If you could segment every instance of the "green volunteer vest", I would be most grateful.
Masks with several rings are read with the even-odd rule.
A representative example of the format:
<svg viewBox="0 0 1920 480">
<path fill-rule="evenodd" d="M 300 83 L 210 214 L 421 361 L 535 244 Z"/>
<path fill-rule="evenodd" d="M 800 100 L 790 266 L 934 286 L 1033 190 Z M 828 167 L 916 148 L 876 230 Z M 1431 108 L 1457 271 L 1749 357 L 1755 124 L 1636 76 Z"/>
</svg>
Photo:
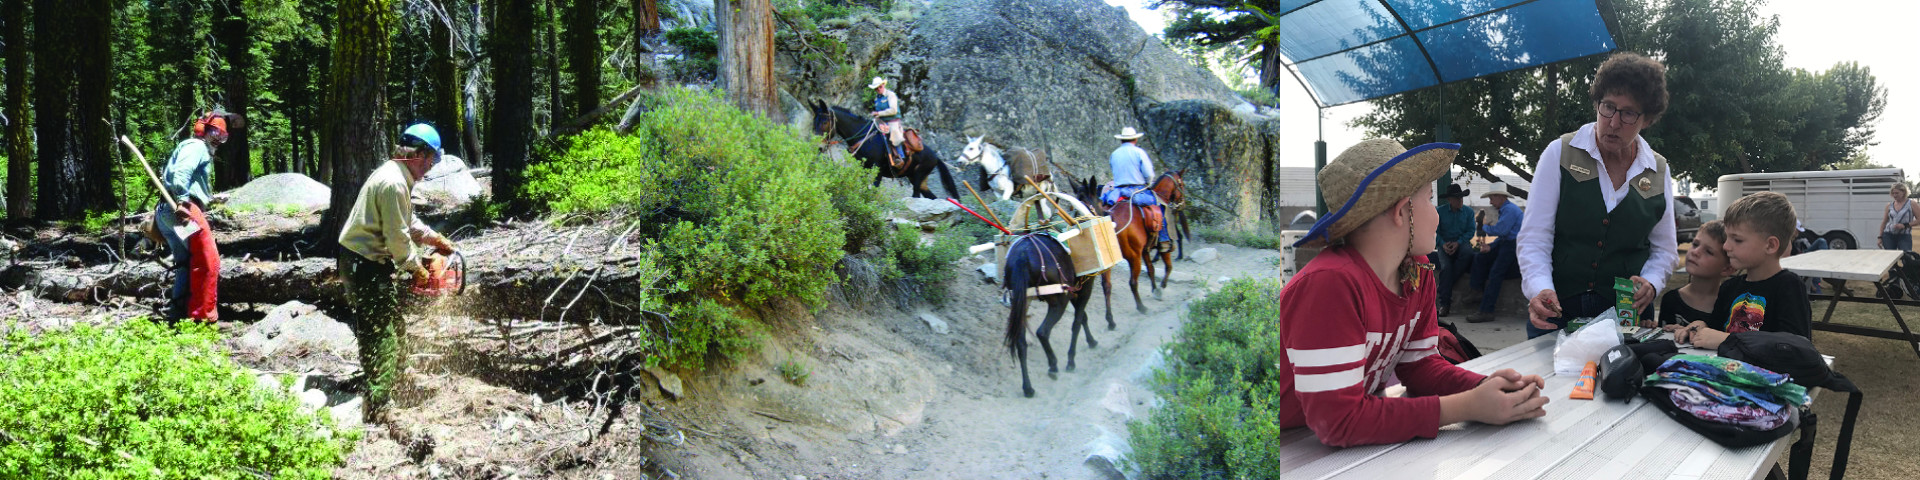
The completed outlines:
<svg viewBox="0 0 1920 480">
<path fill-rule="evenodd" d="M 1651 253 L 1650 233 L 1663 216 L 1667 205 L 1667 160 L 1656 153 L 1656 170 L 1642 172 L 1626 181 L 1630 191 L 1610 213 L 1605 207 L 1598 161 L 1583 150 L 1569 145 L 1574 133 L 1561 136 L 1560 179 L 1560 197 L 1555 222 L 1555 235 L 1552 256 L 1554 289 L 1562 299 L 1589 289 L 1604 293 L 1611 290 L 1615 279 L 1638 275 Z"/>
</svg>

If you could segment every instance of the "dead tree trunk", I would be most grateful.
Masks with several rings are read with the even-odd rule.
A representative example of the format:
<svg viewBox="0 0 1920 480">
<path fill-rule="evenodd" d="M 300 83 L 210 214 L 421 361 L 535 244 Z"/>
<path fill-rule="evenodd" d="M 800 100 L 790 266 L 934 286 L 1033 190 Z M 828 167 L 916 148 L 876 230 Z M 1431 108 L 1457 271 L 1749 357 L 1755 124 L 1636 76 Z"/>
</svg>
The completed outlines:
<svg viewBox="0 0 1920 480">
<path fill-rule="evenodd" d="M 552 321 L 625 323 L 642 321 L 642 312 L 634 308 L 657 282 L 657 273 L 646 268 L 639 254 L 629 254 L 558 261 L 535 259 L 494 259 L 470 263 L 466 273 L 468 285 L 462 294 L 441 300 L 443 310 L 477 318 L 500 319 L 538 319 Z M 112 296 L 147 298 L 163 298 L 169 285 L 169 273 L 158 262 L 118 263 L 85 268 L 66 268 L 54 262 L 20 262 L 0 270 L 0 286 L 31 291 L 43 299 L 87 303 L 101 302 Z M 222 264 L 219 300 L 225 304 L 257 303 L 278 304 L 296 300 L 329 308 L 345 305 L 345 291 L 333 258 L 309 258 L 290 262 L 252 261 L 229 261 Z"/>
<path fill-rule="evenodd" d="M 758 114 L 776 123 L 785 122 L 784 114 L 781 110 L 774 74 L 774 47 L 773 10 L 768 0 L 725 0 L 717 3 L 715 10 L 720 22 L 720 80 L 732 101 L 744 110 Z"/>
</svg>

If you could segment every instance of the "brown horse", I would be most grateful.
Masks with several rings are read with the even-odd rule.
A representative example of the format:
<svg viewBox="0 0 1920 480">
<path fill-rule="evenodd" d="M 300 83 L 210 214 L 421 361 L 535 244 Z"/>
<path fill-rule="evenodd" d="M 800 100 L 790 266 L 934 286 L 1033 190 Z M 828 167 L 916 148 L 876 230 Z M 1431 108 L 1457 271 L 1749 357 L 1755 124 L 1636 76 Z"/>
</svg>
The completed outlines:
<svg viewBox="0 0 1920 480">
<path fill-rule="evenodd" d="M 1111 208 L 1109 214 L 1114 222 L 1122 255 L 1129 265 L 1130 273 L 1129 286 L 1135 300 L 1137 312 L 1147 312 L 1136 290 L 1142 266 L 1146 268 L 1149 285 L 1156 299 L 1160 299 L 1170 277 L 1174 248 L 1161 248 L 1159 243 L 1160 225 L 1145 221 L 1142 207 L 1136 207 L 1127 199 L 1122 199 Z M 1184 169 L 1160 175 L 1149 188 L 1160 202 L 1165 215 L 1173 215 L 1186 199 L 1187 192 L 1182 176 Z M 1077 196 L 1091 208 L 1102 209 L 1104 205 L 1100 200 L 1100 188 L 1096 179 L 1090 177 L 1087 182 L 1075 188 Z M 1166 273 L 1155 283 L 1155 269 L 1151 258 L 1157 250 Z M 1177 225 L 1178 222 L 1169 221 L 1168 225 Z M 1169 235 L 1177 240 L 1179 235 Z"/>
</svg>

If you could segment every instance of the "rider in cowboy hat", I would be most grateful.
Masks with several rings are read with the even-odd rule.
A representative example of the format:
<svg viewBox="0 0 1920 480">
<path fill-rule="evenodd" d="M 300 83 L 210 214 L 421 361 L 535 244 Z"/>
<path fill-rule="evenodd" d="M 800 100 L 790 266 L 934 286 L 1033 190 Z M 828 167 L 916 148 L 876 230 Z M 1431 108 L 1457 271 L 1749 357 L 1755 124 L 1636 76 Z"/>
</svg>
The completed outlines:
<svg viewBox="0 0 1920 480">
<path fill-rule="evenodd" d="M 882 77 L 874 77 L 868 87 L 876 92 L 872 114 L 876 125 L 887 135 L 891 147 L 890 152 L 894 165 L 897 169 L 906 158 L 902 145 L 904 141 L 904 133 L 901 104 L 896 94 L 886 86 L 888 81 Z"/>
<path fill-rule="evenodd" d="M 1434 179 L 1447 170 L 1459 148 L 1457 144 L 1426 144 L 1409 151 L 1390 139 L 1368 139 L 1346 150 L 1318 173 L 1319 186 L 1330 210 L 1295 247 L 1325 247 L 1281 290 L 1277 358 L 1280 428 L 1309 427 L 1323 444 L 1340 447 L 1401 442 L 1417 438 L 1434 438 L 1441 426 L 1469 420 L 1501 425 L 1544 415 L 1548 398 L 1540 393 L 1542 378 L 1505 368 L 1486 376 L 1457 367 L 1437 354 L 1444 331 L 1436 320 L 1433 276 L 1424 257 L 1433 250 L 1439 217 L 1432 202 Z M 1392 377 L 1408 388 L 1405 397 L 1386 397 L 1379 394 Z"/>
<path fill-rule="evenodd" d="M 1517 271 L 1516 239 L 1523 222 L 1524 213 L 1520 207 L 1509 201 L 1510 194 L 1507 183 L 1496 182 L 1480 196 L 1489 200 L 1496 214 L 1482 221 L 1480 231 L 1493 238 L 1479 246 L 1471 278 L 1471 286 L 1483 292 L 1478 311 L 1468 316 L 1467 321 L 1471 323 L 1482 323 L 1494 320 L 1494 310 L 1503 283 L 1508 276 Z"/>
<path fill-rule="evenodd" d="M 1122 143 L 1110 155 L 1109 160 L 1112 176 L 1112 187 L 1103 193 L 1101 199 L 1108 206 L 1112 206 L 1122 198 L 1129 198 L 1135 206 L 1157 208 L 1158 200 L 1151 191 L 1152 183 L 1156 178 L 1154 166 L 1147 152 L 1137 145 L 1137 140 L 1145 136 L 1131 127 L 1125 127 L 1120 134 L 1113 136 Z M 1162 215 L 1159 229 L 1162 242 L 1171 242 L 1165 219 Z"/>
</svg>

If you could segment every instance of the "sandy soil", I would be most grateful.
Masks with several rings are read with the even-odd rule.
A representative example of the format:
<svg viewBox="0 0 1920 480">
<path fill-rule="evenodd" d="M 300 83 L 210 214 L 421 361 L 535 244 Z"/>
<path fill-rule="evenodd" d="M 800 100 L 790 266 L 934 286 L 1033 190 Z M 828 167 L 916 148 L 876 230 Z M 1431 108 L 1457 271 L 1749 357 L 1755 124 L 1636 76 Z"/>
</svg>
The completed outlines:
<svg viewBox="0 0 1920 480">
<path fill-rule="evenodd" d="M 1205 295 L 1208 282 L 1224 277 L 1272 277 L 1278 252 L 1221 245 L 1189 245 L 1189 249 L 1217 248 L 1221 259 L 1204 265 L 1178 260 L 1171 285 L 1157 301 L 1144 283 L 1140 286 L 1147 314 L 1136 313 L 1122 277 L 1112 298 L 1116 330 L 1105 329 L 1106 307 L 1097 291 L 1087 307 L 1098 348 L 1079 347 L 1075 371 L 1065 371 L 1067 319 L 1052 332 L 1061 369 L 1058 379 L 1047 378 L 1044 355 L 1035 343 L 1028 357 L 1036 396 L 1022 398 L 1018 366 L 1000 341 L 1010 309 L 998 303 L 999 286 L 984 283 L 972 269 L 985 261 L 968 257 L 955 267 L 967 272 L 953 282 L 953 300 L 942 306 L 831 308 L 794 329 L 811 333 L 785 345 L 768 345 L 755 361 L 699 378 L 690 399 L 668 409 L 686 409 L 690 419 L 722 438 L 692 438 L 682 452 L 661 451 L 659 461 L 674 471 L 693 478 L 943 478 L 1105 478 L 1102 472 L 1083 463 L 1100 443 L 1124 446 L 1127 420 L 1146 414 L 1151 396 L 1144 383 L 1161 347 L 1175 334 L 1187 301 Z M 811 376 L 804 387 L 782 381 L 774 366 L 791 358 L 811 366 Z M 927 313 L 946 322 L 951 333 L 934 332 L 920 316 Z M 1034 325 L 1044 316 L 1044 306 L 1030 310 Z"/>
</svg>

